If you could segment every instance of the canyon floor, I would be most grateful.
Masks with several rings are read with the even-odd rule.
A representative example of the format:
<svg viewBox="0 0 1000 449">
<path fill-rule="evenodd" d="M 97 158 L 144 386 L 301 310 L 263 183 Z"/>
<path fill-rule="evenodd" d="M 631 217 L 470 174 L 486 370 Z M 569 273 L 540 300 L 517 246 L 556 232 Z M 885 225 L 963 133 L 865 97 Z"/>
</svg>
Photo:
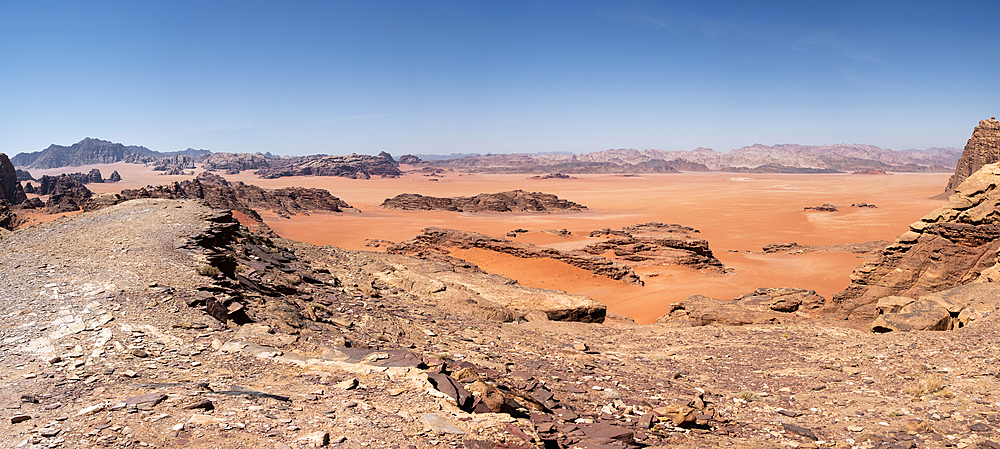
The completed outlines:
<svg viewBox="0 0 1000 449">
<path fill-rule="evenodd" d="M 328 318 L 292 328 L 279 318 L 265 326 L 222 323 L 189 304 L 218 289 L 216 279 L 198 273 L 207 257 L 192 249 L 191 240 L 215 226 L 216 214 L 195 201 L 135 200 L 94 212 L 70 214 L 0 238 L 0 288 L 3 292 L 0 358 L 0 446 L 4 447 L 387 448 L 669 447 L 812 448 L 1000 447 L 997 314 L 954 331 L 875 334 L 830 323 L 689 328 L 650 323 L 691 293 L 727 299 L 763 286 L 812 288 L 827 298 L 847 285 L 851 270 L 863 261 L 854 253 L 761 254 L 766 244 L 837 245 L 892 239 L 942 201 L 926 199 L 940 191 L 948 176 L 916 174 L 883 176 L 682 174 L 629 177 L 578 174 L 576 179 L 528 180 L 525 175 L 443 175 L 436 181 L 415 173 L 396 179 L 283 178 L 261 181 L 248 174 L 226 177 L 271 188 L 283 186 L 323 187 L 361 211 L 336 214 L 264 215 L 268 225 L 284 238 L 256 246 L 261 257 L 300 282 L 288 295 L 307 301 L 322 299 Z M 432 225 L 501 236 L 518 227 L 531 231 L 511 239 L 566 249 L 582 245 L 590 231 L 652 221 L 680 224 L 698 229 L 730 272 L 721 274 L 664 266 L 638 268 L 645 287 L 620 284 L 553 261 L 516 258 L 470 250 L 459 256 L 526 286 L 560 289 L 589 296 L 607 304 L 610 317 L 602 324 L 518 320 L 503 323 L 441 307 L 413 284 L 359 290 L 360 273 L 384 271 L 380 256 L 294 242 L 378 252 L 366 239 L 406 241 Z M 461 196 L 515 189 L 547 192 L 588 206 L 588 211 L 546 214 L 465 214 L 379 210 L 378 203 L 400 193 Z M 154 175 L 137 165 L 117 164 L 99 168 L 122 173 L 122 183 L 87 185 L 98 194 L 186 178 Z M 469 413 L 457 388 L 440 384 L 450 379 L 509 405 L 508 413 Z M 839 205 L 839 212 L 805 212 L 804 206 Z M 543 231 L 568 229 L 569 238 Z M 875 204 L 878 208 L 851 208 L 852 203 Z"/>
</svg>

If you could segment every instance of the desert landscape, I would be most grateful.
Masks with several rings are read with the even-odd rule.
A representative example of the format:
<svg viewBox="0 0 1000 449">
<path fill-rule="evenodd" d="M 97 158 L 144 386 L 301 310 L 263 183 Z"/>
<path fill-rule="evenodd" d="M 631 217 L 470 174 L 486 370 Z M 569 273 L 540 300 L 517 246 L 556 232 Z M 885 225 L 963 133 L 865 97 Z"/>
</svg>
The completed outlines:
<svg viewBox="0 0 1000 449">
<path fill-rule="evenodd" d="M 587 173 L 498 173 L 482 163 L 426 162 L 411 156 L 322 156 L 281 159 L 229 154 L 130 156 L 130 147 L 94 139 L 13 159 L 1 154 L 4 194 L 0 286 L 4 292 L 3 367 L 6 447 L 421 447 L 512 448 L 737 447 L 998 447 L 996 348 L 999 281 L 1000 121 L 981 120 L 951 173 L 871 170 L 820 174 L 773 161 L 757 167 L 647 173 L 665 163 L 622 160 L 620 149 L 582 157 Z M 119 152 L 125 160 L 72 165 Z M 44 162 L 69 159 L 67 166 L 36 168 Z M 598 174 L 592 160 L 615 158 Z"/>
<path fill-rule="evenodd" d="M 999 0 L 927 1 L 540 1 L 536 0 L 0 1 L 0 449 L 1000 449 L 1000 120 Z"/>
</svg>

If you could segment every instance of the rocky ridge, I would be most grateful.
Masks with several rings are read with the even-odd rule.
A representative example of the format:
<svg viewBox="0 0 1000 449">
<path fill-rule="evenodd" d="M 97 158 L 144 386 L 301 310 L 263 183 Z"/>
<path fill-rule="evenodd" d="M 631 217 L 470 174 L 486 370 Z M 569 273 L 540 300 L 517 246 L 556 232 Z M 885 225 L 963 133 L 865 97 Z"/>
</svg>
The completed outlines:
<svg viewBox="0 0 1000 449">
<path fill-rule="evenodd" d="M 271 160 L 268 167 L 259 169 L 254 172 L 262 178 L 269 179 L 291 176 L 334 176 L 358 179 L 368 179 L 373 176 L 394 178 L 401 175 L 398 165 L 388 154 L 384 152 L 377 156 L 354 154 L 343 156 L 318 155 L 297 157 L 284 157 L 279 159 Z"/>
<path fill-rule="evenodd" d="M 456 212 L 535 212 L 578 211 L 585 210 L 586 206 L 559 198 L 555 195 L 538 192 L 526 192 L 522 190 L 511 191 L 488 194 L 481 194 L 471 197 L 442 198 L 425 196 L 417 194 L 402 194 L 387 199 L 379 206 L 386 209 L 401 210 L 436 210 Z"/>
<path fill-rule="evenodd" d="M 994 282 L 1000 279 L 1000 256 L 996 253 L 1000 246 L 1000 195 L 997 188 L 1000 183 L 1000 164 L 989 164 L 984 166 L 958 186 L 956 193 L 942 206 L 911 225 L 909 230 L 881 252 L 877 260 L 857 268 L 851 276 L 851 285 L 833 297 L 834 312 L 858 321 L 870 321 L 878 315 L 878 300 L 892 296 L 915 298 L 974 282 Z"/>
<path fill-rule="evenodd" d="M 689 151 L 678 151 L 619 149 L 574 155 L 558 154 L 534 155 L 522 154 L 500 155 L 480 155 L 437 161 L 426 161 L 434 166 L 478 172 L 516 173 L 562 172 L 567 173 L 649 173 L 681 171 L 700 171 L 717 170 L 735 172 L 774 173 L 825 173 L 876 170 L 903 172 L 945 172 L 954 167 L 961 154 L 959 150 L 951 148 L 933 148 L 922 151 L 913 150 L 895 151 L 868 145 L 850 145 L 844 144 L 817 146 L 786 144 L 770 146 L 756 144 L 722 153 L 705 147 Z"/>
<path fill-rule="evenodd" d="M 54 144 L 42 151 L 30 153 L 21 153 L 11 158 L 15 166 L 39 169 L 46 169 L 95 164 L 109 164 L 117 162 L 128 162 L 139 163 L 150 162 L 157 158 L 184 155 L 192 157 L 210 152 L 206 150 L 198 150 L 190 149 L 174 152 L 157 152 L 141 146 L 125 145 L 88 137 L 68 147 Z"/>
<path fill-rule="evenodd" d="M 234 210 L 250 221 L 254 228 L 267 228 L 257 210 L 267 210 L 272 211 L 283 217 L 300 213 L 308 213 L 314 211 L 341 212 L 352 207 L 323 189 L 293 187 L 276 189 L 265 189 L 240 182 L 231 183 L 221 176 L 207 172 L 203 172 L 194 179 L 155 187 L 122 190 L 121 194 L 103 195 L 89 204 L 88 211 L 138 198 L 187 199 L 203 199 L 212 207 Z"/>
<path fill-rule="evenodd" d="M 985 165 L 1000 162 L 1000 123 L 994 116 L 989 119 L 980 121 L 978 126 L 974 130 L 964 149 L 961 157 L 957 163 L 954 175 L 950 178 L 945 190 L 941 195 L 943 199 L 955 192 L 962 182 Z"/>
</svg>

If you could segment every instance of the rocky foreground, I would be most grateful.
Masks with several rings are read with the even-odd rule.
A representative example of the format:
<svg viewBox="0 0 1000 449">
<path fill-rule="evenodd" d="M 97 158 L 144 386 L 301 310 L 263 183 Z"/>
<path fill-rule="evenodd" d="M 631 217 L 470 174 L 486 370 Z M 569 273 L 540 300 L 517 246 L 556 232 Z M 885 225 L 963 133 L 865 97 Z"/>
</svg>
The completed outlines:
<svg viewBox="0 0 1000 449">
<path fill-rule="evenodd" d="M 997 315 L 993 313 L 950 332 L 878 334 L 813 324 L 698 328 L 676 322 L 641 326 L 605 313 L 601 304 L 558 292 L 524 288 L 502 277 L 457 271 L 449 265 L 402 256 L 348 251 L 270 238 L 243 229 L 230 215 L 189 200 L 142 199 L 17 231 L 0 239 L 0 290 L 4 291 L 2 341 L 0 447 L 331 447 L 602 448 L 645 447 L 999 447 Z"/>
</svg>

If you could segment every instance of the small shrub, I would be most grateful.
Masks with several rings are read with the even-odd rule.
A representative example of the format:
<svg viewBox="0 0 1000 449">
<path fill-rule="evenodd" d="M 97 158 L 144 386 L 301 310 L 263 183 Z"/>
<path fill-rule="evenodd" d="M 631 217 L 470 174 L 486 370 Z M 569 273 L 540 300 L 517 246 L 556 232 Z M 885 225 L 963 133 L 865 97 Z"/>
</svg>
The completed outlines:
<svg viewBox="0 0 1000 449">
<path fill-rule="evenodd" d="M 206 265 L 200 265 L 196 270 L 198 274 L 203 276 L 214 277 L 220 274 L 220 270 L 214 266 L 205 264 Z"/>
<path fill-rule="evenodd" d="M 738 395 L 739 398 L 747 402 L 757 401 L 761 397 L 754 392 L 746 390 L 748 391 L 741 391 Z"/>
<path fill-rule="evenodd" d="M 918 398 L 930 394 L 934 394 L 940 392 L 945 389 L 946 386 L 943 379 L 938 375 L 927 373 L 922 376 L 917 382 L 918 383 L 910 388 L 906 391 L 913 396 Z"/>
</svg>

